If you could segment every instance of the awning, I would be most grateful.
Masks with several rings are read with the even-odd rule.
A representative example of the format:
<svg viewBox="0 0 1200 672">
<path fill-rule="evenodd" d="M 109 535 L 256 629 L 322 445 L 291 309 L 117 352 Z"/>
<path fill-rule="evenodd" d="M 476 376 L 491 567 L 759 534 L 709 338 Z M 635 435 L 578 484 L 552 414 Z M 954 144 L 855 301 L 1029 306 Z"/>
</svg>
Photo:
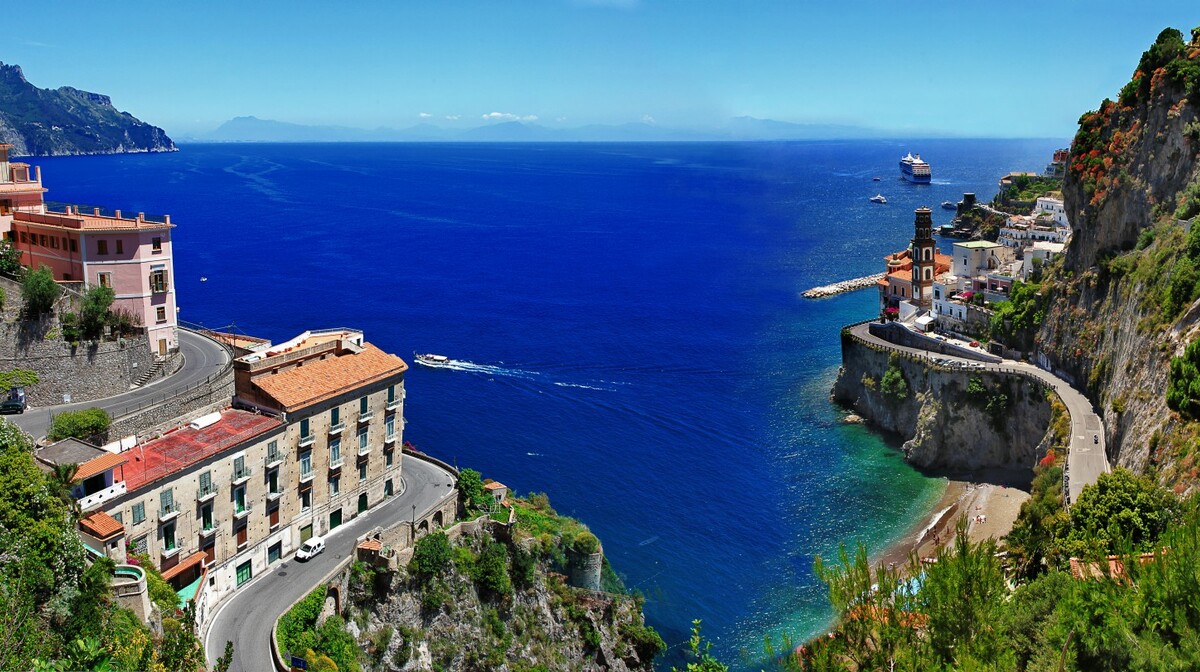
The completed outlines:
<svg viewBox="0 0 1200 672">
<path fill-rule="evenodd" d="M 185 571 L 202 563 L 207 557 L 205 551 L 197 551 L 187 558 L 181 561 L 176 565 L 162 572 L 162 578 L 168 581 L 179 575 Z"/>
<path fill-rule="evenodd" d="M 921 327 L 926 328 L 933 324 L 936 320 L 936 318 L 932 316 L 928 315 L 923 315 L 925 316 L 918 317 L 915 321 L 917 325 Z"/>
</svg>

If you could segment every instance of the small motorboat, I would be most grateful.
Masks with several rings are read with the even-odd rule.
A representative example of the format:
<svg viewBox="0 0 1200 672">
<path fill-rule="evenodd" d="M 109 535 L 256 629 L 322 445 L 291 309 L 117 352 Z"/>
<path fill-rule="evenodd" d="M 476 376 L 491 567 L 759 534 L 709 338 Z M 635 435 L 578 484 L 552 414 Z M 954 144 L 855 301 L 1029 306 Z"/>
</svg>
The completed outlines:
<svg viewBox="0 0 1200 672">
<path fill-rule="evenodd" d="M 451 359 L 444 355 L 428 353 L 429 354 L 421 354 L 414 352 L 414 358 L 416 362 L 429 367 L 448 367 L 452 363 Z"/>
<path fill-rule="evenodd" d="M 887 203 L 887 199 L 881 194 L 877 194 L 877 195 L 870 197 L 869 200 L 874 203 L 885 204 Z"/>
<path fill-rule="evenodd" d="M 949 210 L 957 210 L 957 204 L 949 201 L 943 201 L 941 204 L 941 208 Z"/>
<path fill-rule="evenodd" d="M 877 182 L 881 181 L 881 177 L 877 176 L 876 176 L 872 178 L 872 181 Z"/>
<path fill-rule="evenodd" d="M 207 282 L 208 278 L 205 276 L 201 276 L 200 278 L 200 282 Z"/>
</svg>

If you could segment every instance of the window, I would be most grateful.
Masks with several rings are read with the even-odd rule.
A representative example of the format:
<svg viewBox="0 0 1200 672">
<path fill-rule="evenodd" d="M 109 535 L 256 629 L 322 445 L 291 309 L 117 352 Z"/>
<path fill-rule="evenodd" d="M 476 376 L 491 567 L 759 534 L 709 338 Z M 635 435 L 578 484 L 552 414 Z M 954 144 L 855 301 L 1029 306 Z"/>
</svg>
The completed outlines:
<svg viewBox="0 0 1200 672">
<path fill-rule="evenodd" d="M 213 529 L 213 523 L 212 504 L 206 504 L 201 508 L 202 528 L 205 531 Z"/>
<path fill-rule="evenodd" d="M 310 420 L 307 418 L 303 418 L 300 423 L 300 432 L 301 438 L 309 437 L 310 433 Z"/>
<path fill-rule="evenodd" d="M 359 481 L 365 481 L 367 477 L 367 462 L 363 461 L 358 465 L 359 477 Z"/>
<path fill-rule="evenodd" d="M 240 551 L 248 544 L 248 526 L 243 523 L 240 527 L 236 529 L 235 534 L 237 549 Z"/>
<path fill-rule="evenodd" d="M 59 249 L 59 238 L 56 236 L 50 236 L 50 245 L 51 249 Z"/>
<path fill-rule="evenodd" d="M 394 451 L 386 451 L 385 454 L 386 463 L 386 467 L 392 467 L 394 463 Z"/>
<path fill-rule="evenodd" d="M 162 241 L 161 237 L 154 237 L 152 240 L 152 253 L 162 253 Z"/>
<path fill-rule="evenodd" d="M 175 523 L 169 523 L 163 527 L 163 547 L 164 551 L 171 551 L 176 550 L 177 546 L 175 535 Z"/>
<path fill-rule="evenodd" d="M 168 274 L 165 268 L 161 269 L 152 270 L 149 276 L 149 281 L 151 292 L 156 293 L 166 293 L 169 289 Z"/>
<path fill-rule="evenodd" d="M 233 465 L 233 478 L 236 480 L 248 477 L 250 472 L 245 466 L 245 456 L 238 456 L 234 458 Z"/>
<path fill-rule="evenodd" d="M 269 525 L 271 530 L 275 530 L 279 525 L 279 509 L 277 505 L 276 508 L 272 509 L 269 513 Z"/>
<path fill-rule="evenodd" d="M 47 238 L 47 234 L 39 234 L 40 246 L 44 247 L 48 246 Z"/>
<path fill-rule="evenodd" d="M 145 519 L 145 507 L 143 502 L 138 502 L 133 505 L 132 510 L 132 523 L 136 525 L 144 521 Z"/>
<path fill-rule="evenodd" d="M 387 403 L 392 404 L 395 400 L 395 385 L 388 386 L 387 397 Z"/>
<path fill-rule="evenodd" d="M 166 322 L 166 307 L 156 307 L 156 322 L 161 323 Z"/>
<path fill-rule="evenodd" d="M 306 511 L 310 510 L 312 505 L 311 494 L 311 490 L 307 490 L 301 493 L 301 510 Z"/>
<path fill-rule="evenodd" d="M 390 497 L 394 494 L 393 491 L 393 483 L 391 479 L 385 481 L 384 493 L 385 497 Z"/>
<path fill-rule="evenodd" d="M 359 414 L 368 414 L 368 406 L 369 402 L 368 397 L 365 396 L 360 399 L 359 408 Z"/>
<path fill-rule="evenodd" d="M 340 407 L 336 407 L 331 410 L 331 426 L 336 426 L 340 424 Z"/>
<path fill-rule="evenodd" d="M 215 492 L 215 488 L 213 485 L 210 471 L 205 471 L 200 475 L 199 482 L 199 496 L 203 497 Z"/>
<path fill-rule="evenodd" d="M 23 243 L 27 243 L 28 241 L 27 232 L 23 231 L 21 231 L 19 235 L 20 235 L 20 242 Z"/>
<path fill-rule="evenodd" d="M 108 244 L 107 240 L 97 240 L 97 255 L 108 255 Z"/>
<path fill-rule="evenodd" d="M 329 480 L 329 487 L 330 497 L 339 495 L 340 491 L 340 476 L 331 476 Z"/>
<path fill-rule="evenodd" d="M 169 488 L 162 491 L 160 499 L 160 517 L 173 513 L 177 513 L 178 511 L 173 500 L 173 488 Z"/>
<path fill-rule="evenodd" d="M 252 577 L 252 565 L 249 560 L 236 567 L 236 585 L 240 586 L 249 581 Z"/>
<path fill-rule="evenodd" d="M 313 470 L 312 468 L 311 451 L 306 451 L 300 455 L 300 471 L 302 477 L 306 477 L 311 476 Z"/>
<path fill-rule="evenodd" d="M 77 248 L 77 243 L 75 239 L 70 239 L 69 242 L 70 252 L 74 253 L 78 251 Z"/>
<path fill-rule="evenodd" d="M 123 242 L 120 238 L 115 241 L 115 254 L 123 254 Z"/>
<path fill-rule="evenodd" d="M 244 513 L 247 509 L 246 503 L 245 486 L 234 489 L 234 511 L 238 514 Z"/>
<path fill-rule="evenodd" d="M 107 288 L 112 288 L 111 272 L 100 272 L 97 277 L 99 286 Z"/>
<path fill-rule="evenodd" d="M 149 549 L 148 542 L 148 535 L 143 535 L 135 539 L 134 539 L 131 545 L 131 549 L 133 553 L 143 554 L 147 553 Z"/>
<path fill-rule="evenodd" d="M 330 441 L 329 447 L 330 453 L 330 463 L 332 469 L 341 465 L 343 461 L 340 452 L 340 438 L 335 438 Z"/>
<path fill-rule="evenodd" d="M 116 512 L 111 514 L 114 520 L 115 520 L 119 523 L 123 524 L 123 512 Z"/>
<path fill-rule="evenodd" d="M 389 441 L 394 439 L 395 431 L 395 416 L 393 415 L 387 417 L 385 421 L 385 436 Z"/>
<path fill-rule="evenodd" d="M 358 447 L 360 454 L 367 452 L 368 440 L 368 434 L 367 427 L 363 427 L 358 430 Z"/>
</svg>

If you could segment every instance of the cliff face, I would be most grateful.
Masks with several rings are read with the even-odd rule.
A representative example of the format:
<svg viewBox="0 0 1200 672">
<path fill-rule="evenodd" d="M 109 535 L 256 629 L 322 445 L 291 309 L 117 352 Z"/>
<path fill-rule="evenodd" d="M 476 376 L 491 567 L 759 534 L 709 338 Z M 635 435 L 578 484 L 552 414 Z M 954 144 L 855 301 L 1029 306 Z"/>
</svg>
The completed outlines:
<svg viewBox="0 0 1200 672">
<path fill-rule="evenodd" d="M 894 357 L 842 335 L 843 365 L 832 392 L 833 399 L 850 406 L 881 428 L 905 437 L 904 450 L 907 461 L 921 468 L 956 472 L 995 468 L 1031 468 L 1044 452 L 1042 441 L 1050 422 L 1051 408 L 1041 387 L 1007 374 L 932 368 L 924 361 Z M 905 383 L 901 389 L 894 387 L 895 373 L 890 388 L 884 381 L 890 370 L 898 371 Z"/>
<path fill-rule="evenodd" d="M 0 63 L 0 142 L 11 144 L 15 155 L 60 155 L 163 151 L 177 151 L 176 146 L 162 129 L 143 122 L 127 113 L 116 110 L 108 96 L 65 87 L 54 90 L 37 88 L 26 80 L 19 66 Z"/>
<path fill-rule="evenodd" d="M 1161 481 L 1183 492 L 1195 482 L 1194 447 L 1188 448 L 1192 431 L 1165 404 L 1170 359 L 1196 337 L 1200 284 L 1194 280 L 1195 260 L 1187 250 L 1184 218 L 1195 217 L 1200 189 L 1200 109 L 1200 40 L 1194 31 L 1192 42 L 1184 45 L 1177 31 L 1165 31 L 1143 56 L 1136 73 L 1115 102 L 1106 100 L 1098 110 L 1082 115 L 1062 191 L 1075 233 L 1062 261 L 1050 267 L 1044 287 L 1050 305 L 1033 339 L 1044 363 L 1066 374 L 1086 391 L 1103 414 L 1111 462 L 1138 472 L 1157 471 Z"/>
</svg>

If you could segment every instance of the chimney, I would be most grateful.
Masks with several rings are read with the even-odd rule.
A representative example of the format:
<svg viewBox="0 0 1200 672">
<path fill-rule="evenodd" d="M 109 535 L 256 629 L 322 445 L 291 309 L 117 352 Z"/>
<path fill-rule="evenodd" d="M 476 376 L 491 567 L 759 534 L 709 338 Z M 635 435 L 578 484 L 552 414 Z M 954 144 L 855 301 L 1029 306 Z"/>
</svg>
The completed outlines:
<svg viewBox="0 0 1200 672">
<path fill-rule="evenodd" d="M 168 225 L 171 223 L 170 215 L 166 214 L 165 216 L 164 214 L 164 223 Z"/>
<path fill-rule="evenodd" d="M 121 217 L 121 210 L 117 209 L 119 210 L 115 210 L 115 218 L 120 219 Z"/>
<path fill-rule="evenodd" d="M 101 215 L 101 211 L 99 207 L 94 207 L 94 211 L 93 215 L 98 217 Z"/>
<path fill-rule="evenodd" d="M 39 165 L 35 166 L 36 180 L 40 184 L 42 180 L 41 175 L 41 166 Z"/>
</svg>

